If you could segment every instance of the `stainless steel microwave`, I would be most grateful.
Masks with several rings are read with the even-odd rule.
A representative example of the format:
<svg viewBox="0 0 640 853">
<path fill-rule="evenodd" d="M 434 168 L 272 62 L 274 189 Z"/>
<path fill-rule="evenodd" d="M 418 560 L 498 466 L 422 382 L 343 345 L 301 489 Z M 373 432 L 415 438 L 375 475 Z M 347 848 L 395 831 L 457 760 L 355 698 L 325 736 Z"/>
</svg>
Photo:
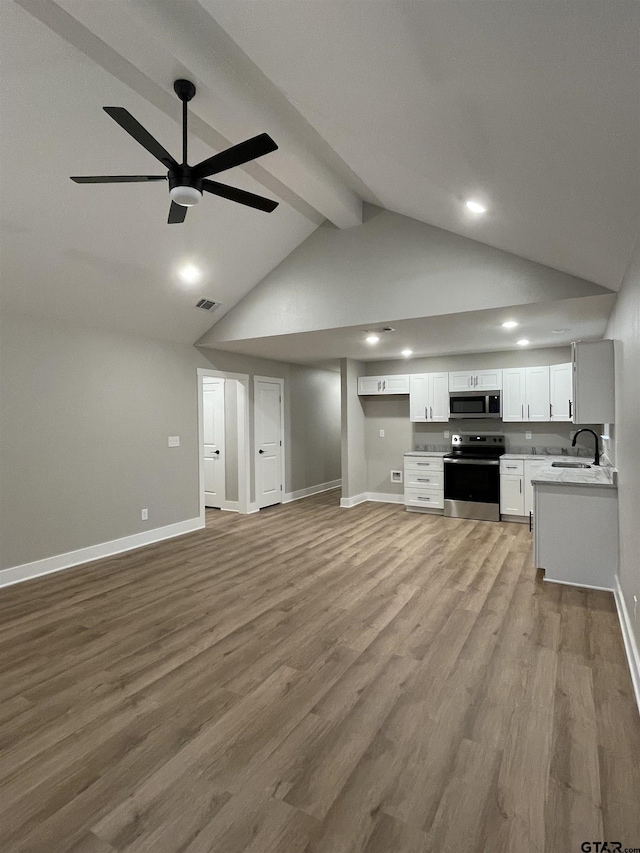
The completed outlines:
<svg viewBox="0 0 640 853">
<path fill-rule="evenodd" d="M 450 392 L 450 419 L 472 419 L 500 419 L 502 415 L 501 406 L 501 392 L 488 393 L 483 391 L 465 391 L 461 392 Z"/>
</svg>

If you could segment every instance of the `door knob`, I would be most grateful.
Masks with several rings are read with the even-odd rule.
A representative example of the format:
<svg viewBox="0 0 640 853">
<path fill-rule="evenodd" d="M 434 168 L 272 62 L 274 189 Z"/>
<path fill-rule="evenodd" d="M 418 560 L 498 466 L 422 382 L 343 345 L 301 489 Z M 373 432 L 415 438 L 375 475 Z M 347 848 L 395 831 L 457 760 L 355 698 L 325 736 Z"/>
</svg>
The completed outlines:
<svg viewBox="0 0 640 853">
<path fill-rule="evenodd" d="M 219 449 L 218 451 L 217 449 L 215 452 L 216 455 L 219 455 L 220 453 Z"/>
<path fill-rule="evenodd" d="M 263 454 L 266 452 L 262 449 L 260 449 L 259 452 L 259 454 Z"/>
</svg>

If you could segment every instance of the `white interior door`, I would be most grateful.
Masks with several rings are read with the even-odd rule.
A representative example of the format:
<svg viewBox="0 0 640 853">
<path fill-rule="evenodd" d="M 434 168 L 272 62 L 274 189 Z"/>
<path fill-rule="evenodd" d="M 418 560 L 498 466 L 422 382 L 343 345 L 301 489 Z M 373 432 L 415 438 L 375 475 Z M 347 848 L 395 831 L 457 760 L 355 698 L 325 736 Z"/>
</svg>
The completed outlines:
<svg viewBox="0 0 640 853">
<path fill-rule="evenodd" d="M 204 377 L 203 382 L 204 485 L 205 491 L 205 506 L 220 508 L 225 504 L 225 423 L 224 394 L 225 380 L 220 378 Z"/>
<path fill-rule="evenodd" d="M 283 472 L 282 468 L 283 452 L 282 396 L 283 386 L 282 380 L 274 380 L 255 377 L 254 382 L 255 445 L 255 478 L 256 502 L 258 509 L 282 502 L 283 492 Z"/>
</svg>

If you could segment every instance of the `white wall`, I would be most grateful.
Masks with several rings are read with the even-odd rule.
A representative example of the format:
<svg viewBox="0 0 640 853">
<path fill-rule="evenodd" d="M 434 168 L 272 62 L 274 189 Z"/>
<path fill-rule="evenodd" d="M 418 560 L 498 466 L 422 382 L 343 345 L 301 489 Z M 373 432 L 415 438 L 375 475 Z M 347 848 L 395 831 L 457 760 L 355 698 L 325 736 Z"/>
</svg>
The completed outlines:
<svg viewBox="0 0 640 853">
<path fill-rule="evenodd" d="M 363 373 L 364 364 L 350 359 L 342 359 L 340 363 L 341 367 L 341 444 L 342 499 L 346 500 L 362 494 L 367 490 L 367 467 L 365 451 L 365 419 L 362 400 L 357 393 L 357 377 Z"/>
<path fill-rule="evenodd" d="M 214 347 L 222 342 L 363 324 L 387 323 L 394 320 L 609 293 L 605 288 L 477 242 L 389 211 L 369 207 L 363 225 L 342 231 L 328 225 L 318 228 L 206 334 L 199 343 Z"/>
<path fill-rule="evenodd" d="M 197 422 L 197 367 L 285 377 L 287 460 L 287 492 L 340 478 L 340 381 L 339 374 L 226 354 L 204 353 L 192 347 L 3 312 L 0 336 L 0 569 L 10 568 L 196 518 L 199 513 L 199 456 Z M 168 448 L 168 435 L 180 435 L 180 448 Z M 149 521 L 141 521 L 141 508 L 149 509 Z M 230 393 L 229 410 L 235 404 Z"/>
<path fill-rule="evenodd" d="M 39 320 L 3 312 L 0 339 L 0 435 L 0 567 L 6 568 L 76 550 L 197 517 L 199 513 L 196 367 L 208 364 L 192 347 L 73 326 L 53 320 Z M 168 435 L 180 435 L 180 448 L 167 448 Z M 141 521 L 141 508 L 149 509 L 149 521 Z"/>
<path fill-rule="evenodd" d="M 635 607 L 634 595 L 640 606 L 640 239 L 628 268 L 605 337 L 615 340 L 616 412 L 616 421 L 614 429 L 614 455 L 618 471 L 620 555 L 619 579 L 638 646 L 640 646 L 640 607 Z"/>
</svg>

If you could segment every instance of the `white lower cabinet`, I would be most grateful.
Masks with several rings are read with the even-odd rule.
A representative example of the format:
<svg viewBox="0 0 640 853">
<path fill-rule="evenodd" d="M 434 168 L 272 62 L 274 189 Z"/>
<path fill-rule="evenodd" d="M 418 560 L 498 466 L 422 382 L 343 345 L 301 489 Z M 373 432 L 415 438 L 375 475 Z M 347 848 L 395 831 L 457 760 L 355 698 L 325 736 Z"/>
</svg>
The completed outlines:
<svg viewBox="0 0 640 853">
<path fill-rule="evenodd" d="M 444 504 L 444 466 L 442 457 L 426 457 L 404 456 L 404 502 L 407 509 L 412 510 L 430 511 L 435 510 L 439 512 L 443 510 Z"/>
<path fill-rule="evenodd" d="M 525 504 L 524 493 L 525 489 L 524 478 L 524 459 L 507 459 L 501 458 L 500 463 L 500 513 L 504 515 L 524 517 L 525 513 Z"/>
</svg>

